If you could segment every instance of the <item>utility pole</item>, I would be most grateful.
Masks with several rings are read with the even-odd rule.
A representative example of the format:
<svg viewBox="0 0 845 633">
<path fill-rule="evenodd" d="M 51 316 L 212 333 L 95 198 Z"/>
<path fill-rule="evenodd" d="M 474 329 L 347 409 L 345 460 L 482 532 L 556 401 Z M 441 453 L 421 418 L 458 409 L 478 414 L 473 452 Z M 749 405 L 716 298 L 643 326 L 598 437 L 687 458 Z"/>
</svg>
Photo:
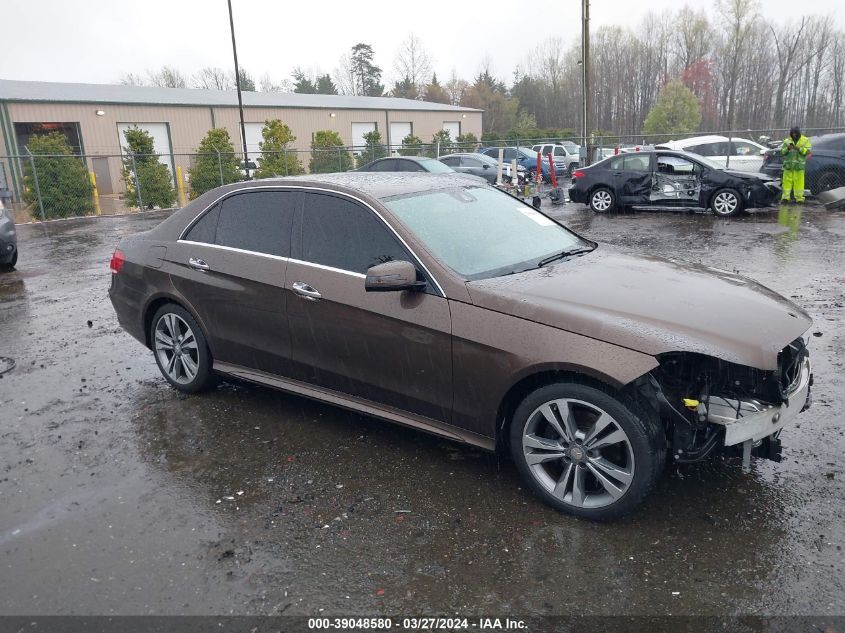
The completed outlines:
<svg viewBox="0 0 845 633">
<path fill-rule="evenodd" d="M 588 136 L 591 128 L 589 119 L 591 111 L 591 92 L 589 66 L 589 40 L 590 36 L 589 25 L 589 0 L 582 0 L 582 57 L 581 61 L 582 71 L 582 88 L 583 92 L 582 103 L 582 132 L 583 142 L 586 147 L 586 153 L 585 164 L 589 165 L 591 161 L 590 151 L 591 149 Z"/>
<path fill-rule="evenodd" d="M 244 163 L 244 168 L 247 180 L 251 178 L 249 164 L 245 129 L 243 105 L 240 80 L 240 75 L 237 55 L 235 34 L 232 9 L 232 1 L 228 0 L 228 5 L 234 62 L 236 85 L 238 101 Z"/>
</svg>

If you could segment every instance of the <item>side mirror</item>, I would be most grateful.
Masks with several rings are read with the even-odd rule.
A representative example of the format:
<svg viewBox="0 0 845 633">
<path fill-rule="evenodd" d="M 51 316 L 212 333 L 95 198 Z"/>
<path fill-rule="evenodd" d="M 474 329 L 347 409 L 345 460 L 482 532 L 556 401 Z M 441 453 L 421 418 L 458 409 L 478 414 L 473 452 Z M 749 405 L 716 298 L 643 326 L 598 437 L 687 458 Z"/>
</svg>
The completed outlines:
<svg viewBox="0 0 845 633">
<path fill-rule="evenodd" d="M 364 286 L 367 292 L 382 292 L 412 290 L 419 290 L 425 287 L 426 283 L 418 280 L 416 267 L 411 263 L 406 261 L 390 261 L 368 268 Z"/>
<path fill-rule="evenodd" d="M 491 165 L 485 163 L 481 166 L 483 166 L 483 169 L 490 169 L 491 167 Z"/>
</svg>

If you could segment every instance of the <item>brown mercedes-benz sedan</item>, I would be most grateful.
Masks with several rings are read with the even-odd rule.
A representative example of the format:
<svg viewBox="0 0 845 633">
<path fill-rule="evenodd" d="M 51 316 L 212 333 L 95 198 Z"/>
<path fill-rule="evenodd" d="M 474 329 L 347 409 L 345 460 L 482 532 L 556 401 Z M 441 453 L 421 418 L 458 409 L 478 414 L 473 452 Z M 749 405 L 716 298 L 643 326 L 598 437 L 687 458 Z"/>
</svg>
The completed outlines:
<svg viewBox="0 0 845 633">
<path fill-rule="evenodd" d="M 720 449 L 741 453 L 747 467 L 752 455 L 780 460 L 779 431 L 808 405 L 812 379 L 806 341 L 811 318 L 794 304 L 755 282 L 728 272 L 651 257 L 632 257 L 582 238 L 539 211 L 494 188 L 456 175 L 350 173 L 238 183 L 207 192 L 148 232 L 124 239 L 113 254 L 110 296 L 122 326 L 152 351 L 163 375 L 177 390 L 195 392 L 213 386 L 218 375 L 229 375 L 341 406 L 484 448 L 509 450 L 522 476 L 542 500 L 563 511 L 594 519 L 613 518 L 639 504 L 670 460 L 697 461 Z"/>
</svg>

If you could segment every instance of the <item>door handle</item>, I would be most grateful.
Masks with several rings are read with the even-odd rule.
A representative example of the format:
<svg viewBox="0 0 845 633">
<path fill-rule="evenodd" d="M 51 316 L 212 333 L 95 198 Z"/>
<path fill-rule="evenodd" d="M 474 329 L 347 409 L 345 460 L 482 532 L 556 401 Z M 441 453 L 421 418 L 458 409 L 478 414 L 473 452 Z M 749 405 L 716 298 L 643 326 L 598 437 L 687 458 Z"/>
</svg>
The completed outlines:
<svg viewBox="0 0 845 633">
<path fill-rule="evenodd" d="M 312 301 L 321 299 L 321 293 L 310 285 L 304 282 L 294 282 L 292 285 L 293 292 L 302 297 Z"/>
<path fill-rule="evenodd" d="M 188 261 L 189 267 L 195 270 L 201 271 L 203 272 L 211 270 L 211 268 L 203 259 L 191 257 Z"/>
</svg>

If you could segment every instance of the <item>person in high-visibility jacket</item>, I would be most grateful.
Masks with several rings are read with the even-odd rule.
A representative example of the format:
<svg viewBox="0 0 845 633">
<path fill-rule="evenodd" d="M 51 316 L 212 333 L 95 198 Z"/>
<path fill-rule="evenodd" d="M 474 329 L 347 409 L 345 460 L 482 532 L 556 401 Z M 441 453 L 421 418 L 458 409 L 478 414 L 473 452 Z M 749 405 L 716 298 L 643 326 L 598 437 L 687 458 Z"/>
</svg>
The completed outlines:
<svg viewBox="0 0 845 633">
<path fill-rule="evenodd" d="M 793 192 L 795 201 L 799 203 L 804 203 L 804 186 L 805 162 L 811 150 L 810 141 L 803 135 L 798 127 L 792 127 L 788 136 L 783 142 L 779 152 L 784 156 L 782 186 L 782 202 L 789 202 Z"/>
</svg>

